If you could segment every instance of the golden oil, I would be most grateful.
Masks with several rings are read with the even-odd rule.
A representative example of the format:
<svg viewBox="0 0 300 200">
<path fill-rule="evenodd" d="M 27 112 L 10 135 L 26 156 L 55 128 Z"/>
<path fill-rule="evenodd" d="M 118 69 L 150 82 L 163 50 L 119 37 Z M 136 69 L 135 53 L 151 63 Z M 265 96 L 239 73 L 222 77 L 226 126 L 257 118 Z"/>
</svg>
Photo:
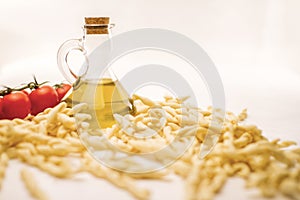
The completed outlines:
<svg viewBox="0 0 300 200">
<path fill-rule="evenodd" d="M 123 115 L 128 113 L 133 114 L 134 110 L 130 99 L 128 94 L 118 80 L 114 81 L 110 78 L 105 78 L 98 80 L 77 80 L 73 87 L 74 88 L 72 94 L 65 101 L 70 105 L 71 101 L 73 105 L 80 103 L 87 103 L 89 106 L 87 112 L 96 118 L 99 128 L 104 128 L 111 127 L 115 122 L 113 114 L 117 113 Z"/>
</svg>

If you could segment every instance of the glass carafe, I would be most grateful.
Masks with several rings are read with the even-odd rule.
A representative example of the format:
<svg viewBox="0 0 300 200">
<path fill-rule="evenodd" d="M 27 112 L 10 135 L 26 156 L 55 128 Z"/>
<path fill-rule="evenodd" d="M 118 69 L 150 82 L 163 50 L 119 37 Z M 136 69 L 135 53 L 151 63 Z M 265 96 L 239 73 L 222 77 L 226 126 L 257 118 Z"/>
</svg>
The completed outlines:
<svg viewBox="0 0 300 200">
<path fill-rule="evenodd" d="M 97 122 L 96 126 L 100 126 L 102 128 L 106 128 L 112 126 L 115 122 L 113 115 L 115 113 L 123 115 L 129 113 L 133 114 L 133 107 L 128 94 L 116 77 L 112 70 L 106 66 L 97 66 L 97 63 L 106 63 L 96 59 L 100 59 L 108 60 L 113 47 L 111 39 L 111 30 L 114 25 L 109 23 L 109 17 L 100 17 L 98 18 L 85 18 L 85 24 L 83 28 L 84 32 L 82 38 L 78 39 L 72 39 L 67 41 L 59 48 L 58 55 L 58 65 L 60 70 L 66 79 L 73 84 L 73 92 L 65 101 L 71 106 L 81 103 L 87 103 L 88 107 L 86 112 L 90 114 L 95 118 L 94 122 Z M 71 51 L 76 50 L 80 50 L 85 58 L 85 61 L 77 74 L 72 70 L 72 66 L 69 66 L 68 61 L 68 57 Z M 92 58 L 88 56 L 99 47 L 104 41 L 109 42 L 110 48 L 105 52 L 100 52 L 99 56 Z"/>
</svg>

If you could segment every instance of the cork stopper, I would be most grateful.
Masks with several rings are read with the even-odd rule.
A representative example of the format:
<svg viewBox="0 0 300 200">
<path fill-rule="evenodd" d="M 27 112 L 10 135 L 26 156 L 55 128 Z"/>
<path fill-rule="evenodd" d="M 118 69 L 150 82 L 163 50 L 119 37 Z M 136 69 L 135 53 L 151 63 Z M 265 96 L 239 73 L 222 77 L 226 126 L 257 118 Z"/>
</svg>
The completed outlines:
<svg viewBox="0 0 300 200">
<path fill-rule="evenodd" d="M 111 29 L 111 24 L 109 24 L 110 19 L 108 18 L 110 17 L 86 17 L 85 20 L 85 25 L 84 27 L 86 31 L 86 34 L 108 34 L 109 32 L 110 27 Z"/>
</svg>

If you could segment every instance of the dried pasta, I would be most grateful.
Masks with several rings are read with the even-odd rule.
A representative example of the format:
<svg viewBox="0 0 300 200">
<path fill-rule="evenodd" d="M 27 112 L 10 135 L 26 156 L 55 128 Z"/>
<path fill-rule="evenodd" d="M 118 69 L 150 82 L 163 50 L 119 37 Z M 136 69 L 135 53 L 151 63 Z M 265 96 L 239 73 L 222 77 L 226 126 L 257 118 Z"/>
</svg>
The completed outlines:
<svg viewBox="0 0 300 200">
<path fill-rule="evenodd" d="M 9 120 L 0 120 L 0 187 L 2 182 L 9 159 L 17 159 L 31 166 L 36 167 L 47 173 L 59 178 L 69 178 L 81 172 L 88 172 L 96 177 L 105 179 L 116 186 L 125 190 L 138 199 L 150 199 L 150 190 L 136 186 L 136 181 L 140 179 L 163 179 L 172 173 L 181 177 L 185 184 L 185 200 L 209 200 L 215 197 L 230 177 L 236 176 L 244 179 L 248 188 L 257 187 L 263 196 L 272 197 L 279 193 L 294 199 L 300 199 L 300 147 L 292 148 L 292 146 L 297 144 L 293 141 L 281 141 L 277 139 L 270 142 L 255 125 L 246 124 L 247 114 L 246 108 L 237 116 L 230 112 L 226 112 L 219 140 L 212 152 L 203 159 L 199 159 L 200 148 L 208 131 L 216 132 L 216 128 L 210 126 L 214 108 L 210 107 L 204 110 L 184 104 L 187 97 L 179 98 L 166 97 L 163 102 L 156 102 L 144 97 L 133 95 L 134 104 L 136 108 L 136 115 L 116 115 L 117 123 L 110 128 L 89 132 L 91 116 L 80 111 L 85 109 L 86 105 L 82 104 L 76 105 L 72 109 L 67 107 L 64 102 L 51 109 L 47 109 L 36 116 L 30 116 L 23 120 L 19 119 Z M 168 146 L 176 150 L 177 146 L 184 145 L 192 141 L 190 148 L 173 164 L 163 170 L 150 173 L 130 174 L 112 169 L 101 165 L 88 154 L 81 141 L 92 147 L 96 156 L 105 154 L 116 160 L 123 158 L 124 164 L 123 169 L 139 167 L 137 160 L 127 160 L 125 154 L 118 153 L 105 144 L 105 140 L 109 141 L 120 150 L 135 154 L 150 153 L 158 151 Z M 26 186 L 32 195 L 38 199 L 47 199 L 46 195 L 40 190 L 31 190 L 38 183 L 28 182 L 29 171 L 21 170 L 21 176 Z M 154 166 L 158 166 L 163 163 L 165 159 L 174 159 L 177 152 L 166 151 L 162 151 L 162 157 L 151 156 L 144 161 Z M 73 165 L 73 160 L 80 160 L 80 165 Z M 77 135 L 77 128 L 81 130 L 81 135 Z M 158 113 L 157 109 L 163 111 Z"/>
<path fill-rule="evenodd" d="M 22 169 L 20 173 L 21 174 L 21 178 L 23 181 L 26 187 L 30 193 L 33 197 L 39 200 L 48 200 L 48 198 L 46 194 L 41 190 L 32 173 L 25 169 Z"/>
</svg>

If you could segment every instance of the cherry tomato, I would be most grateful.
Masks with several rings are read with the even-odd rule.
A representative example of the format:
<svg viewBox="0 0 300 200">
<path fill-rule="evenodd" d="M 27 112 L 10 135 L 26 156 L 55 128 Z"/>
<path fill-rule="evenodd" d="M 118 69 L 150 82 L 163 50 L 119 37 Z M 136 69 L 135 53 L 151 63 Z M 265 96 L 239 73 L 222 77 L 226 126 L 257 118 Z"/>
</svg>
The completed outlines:
<svg viewBox="0 0 300 200">
<path fill-rule="evenodd" d="M 4 98 L 0 97 L 0 120 L 4 118 L 3 111 L 2 112 L 3 103 L 3 99 Z"/>
<path fill-rule="evenodd" d="M 61 101 L 66 94 L 71 88 L 72 86 L 69 84 L 61 84 L 57 86 L 56 87 L 56 91 L 58 95 L 58 100 Z"/>
<path fill-rule="evenodd" d="M 36 115 L 41 112 L 45 110 L 47 108 L 53 107 L 57 105 L 59 101 L 58 100 L 58 96 L 56 91 L 53 87 L 46 85 L 44 85 L 34 90 L 29 94 L 29 98 L 31 102 L 31 113 L 32 115 Z"/>
<path fill-rule="evenodd" d="M 24 118 L 29 114 L 31 109 L 31 105 L 29 97 L 24 93 L 20 91 L 16 91 L 4 96 L 2 100 L 2 114 L 4 119 L 11 119 L 9 120 L 16 118 Z"/>
</svg>

